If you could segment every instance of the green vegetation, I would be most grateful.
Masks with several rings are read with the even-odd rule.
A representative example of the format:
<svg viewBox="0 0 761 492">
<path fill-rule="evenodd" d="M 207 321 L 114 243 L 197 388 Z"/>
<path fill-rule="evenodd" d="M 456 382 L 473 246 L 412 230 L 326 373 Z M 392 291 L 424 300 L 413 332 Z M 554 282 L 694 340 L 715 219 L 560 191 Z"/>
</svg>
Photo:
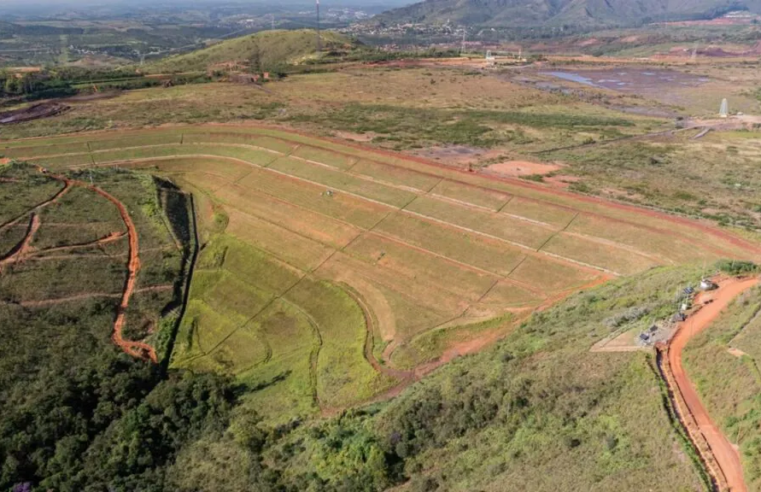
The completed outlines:
<svg viewBox="0 0 761 492">
<path fill-rule="evenodd" d="M 416 108 L 413 112 L 407 107 L 350 103 L 337 108 L 317 113 L 296 115 L 289 118 L 292 122 L 317 124 L 338 130 L 345 130 L 361 133 L 372 132 L 381 135 L 376 141 L 387 140 L 395 143 L 397 148 L 417 147 L 428 144 L 466 145 L 480 147 L 491 147 L 512 141 L 512 134 L 495 131 L 495 125 L 518 125 L 536 129 L 559 130 L 574 128 L 583 128 L 593 131 L 611 127 L 630 127 L 634 125 L 628 119 L 558 113 L 550 114 L 509 111 L 461 110 L 426 108 Z"/>
<path fill-rule="evenodd" d="M 125 229 L 115 206 L 90 190 L 74 185 L 56 201 L 32 211 L 32 207 L 45 202 L 63 189 L 59 182 L 29 166 L 18 164 L 0 168 L 0 191 L 16 200 L 1 224 L 9 230 L 20 229 L 11 222 L 18 217 L 23 232 L 33 212 L 41 223 L 30 243 L 36 248 L 20 260 L 3 266 L 0 275 L 0 326 L 7 327 L 0 341 L 0 487 L 5 490 L 29 484 L 31 490 L 82 490 L 88 487 L 153 490 L 163 481 L 164 467 L 171 463 L 183 444 L 224 426 L 234 398 L 230 381 L 210 374 L 195 376 L 176 374 L 166 377 L 157 366 L 128 356 L 111 342 L 114 315 L 126 278 L 126 243 L 124 239 L 99 246 L 87 243 L 100 237 L 91 227 L 107 223 L 106 234 Z M 152 336 L 159 354 L 164 356 L 176 317 L 163 313 L 177 304 L 183 288 L 183 254 L 170 238 L 178 238 L 187 250 L 191 241 L 186 205 L 181 195 L 146 176 L 118 170 L 95 170 L 88 174 L 99 187 L 113 193 L 128 208 L 140 234 L 142 267 L 138 280 L 138 288 L 157 288 L 160 282 L 169 282 L 168 296 L 135 293 L 127 313 L 126 339 L 139 332 L 145 323 L 156 325 Z M 1 242 L 0 258 L 7 258 L 16 244 Z M 147 252 L 163 248 L 164 254 L 155 258 Z M 162 217 L 172 224 L 168 229 Z"/>
<path fill-rule="evenodd" d="M 752 262 L 744 261 L 723 260 L 717 263 L 717 268 L 723 272 L 732 275 L 739 275 L 750 274 L 758 272 L 759 266 Z"/>
<path fill-rule="evenodd" d="M 162 484 L 169 490 L 377 490 L 409 480 L 413 490 L 429 490 L 435 486 L 458 490 L 485 489 L 508 480 L 530 490 L 555 490 L 575 484 L 582 488 L 616 486 L 620 491 L 645 486 L 657 491 L 699 487 L 700 481 L 662 407 L 658 379 L 648 355 L 607 356 L 587 352 L 591 340 L 607 333 L 603 321 L 613 312 L 646 303 L 654 314 L 670 312 L 674 288 L 696 278 L 698 273 L 665 268 L 579 295 L 543 314 L 535 316 L 492 350 L 453 362 L 391 402 L 304 425 L 297 421 L 275 427 L 259 418 L 254 410 L 257 406 L 292 405 L 295 401 L 279 400 L 270 390 L 279 378 L 251 387 L 236 398 L 228 381 L 208 375 L 175 375 L 160 384 L 147 364 L 130 359 L 109 345 L 107 330 L 98 337 L 83 338 L 85 331 L 59 327 L 59 337 L 45 337 L 42 330 L 31 330 L 34 351 L 48 346 L 49 371 L 39 375 L 49 397 L 7 415 L 50 416 L 61 394 L 88 395 L 86 380 L 112 390 L 95 400 L 80 401 L 82 408 L 101 408 L 88 420 L 85 436 L 93 436 L 91 441 L 59 437 L 60 444 L 51 449 L 44 468 L 31 468 L 24 462 L 4 466 L 3 484 L 27 483 L 64 490 L 102 483 L 114 487 L 152 490 Z M 265 332 L 298 341 L 304 337 L 281 328 L 262 326 Z M 77 380 L 62 393 L 53 382 L 77 375 Z M 82 379 L 85 361 L 93 361 L 92 379 Z M 3 374 L 20 361 L 2 357 Z M 14 457 L 21 450 L 0 442 Z M 91 340 L 91 351 L 81 351 L 86 340 Z M 18 348 L 17 339 L 4 339 Z M 71 371 L 71 361 L 81 364 Z"/>
<path fill-rule="evenodd" d="M 354 43 L 348 38 L 330 31 L 323 31 L 320 35 L 325 52 L 320 55 L 316 54 L 316 33 L 312 30 L 303 29 L 290 31 L 276 30 L 265 31 L 255 34 L 219 42 L 208 47 L 191 53 L 167 58 L 150 65 L 147 70 L 157 73 L 164 73 L 194 71 L 203 71 L 208 69 L 224 71 L 231 67 L 239 66 L 255 73 L 266 71 L 276 72 L 284 70 L 287 65 L 302 63 L 315 57 L 334 57 L 355 49 Z"/>
<path fill-rule="evenodd" d="M 68 137 L 59 141 L 76 154 L 69 162 L 142 159 L 134 165 L 163 177 L 89 165 L 72 176 L 93 182 L 126 202 L 139 231 L 142 265 L 135 295 L 128 310 L 125 336 L 153 343 L 168 366 L 170 382 L 220 374 L 206 394 L 226 395 L 233 384 L 235 397 L 211 396 L 222 417 L 175 424 L 179 436 L 152 461 L 151 471 L 136 467 L 142 485 L 158 480 L 171 490 L 196 490 L 199 483 L 234 483 L 239 490 L 377 490 L 408 482 L 412 490 L 439 487 L 456 490 L 487 489 L 508 480 L 527 490 L 606 487 L 626 476 L 629 484 L 667 491 L 701 484 L 663 407 L 661 387 L 647 354 L 590 354 L 589 345 L 611 333 L 604 321 L 642 305 L 656 320 L 672 314 L 674 289 L 697 272 L 675 269 L 654 269 L 659 254 L 672 258 L 662 241 L 682 241 L 659 233 L 670 221 L 483 177 L 278 130 L 230 126 L 218 135 L 210 127 Z M 63 258 L 13 265 L 12 275 L 0 274 L 0 287 L 12 307 L 97 289 L 111 311 L 124 283 L 125 241 L 106 246 L 98 259 L 110 275 L 93 276 L 94 270 L 59 264 Z M 87 239 L 118 231 L 118 216 L 87 203 L 95 194 L 75 187 L 41 215 L 43 222 L 90 222 Z M 194 236 L 182 189 L 194 192 L 202 245 L 183 318 L 179 319 L 176 301 L 182 289 L 189 244 Z M 590 283 L 601 274 L 566 258 L 639 275 L 575 297 L 565 305 L 529 316 L 531 308 Z M 447 364 L 394 401 L 360 411 L 346 410 L 395 392 L 412 378 L 412 370 L 429 371 L 459 354 L 483 346 L 505 334 L 508 338 L 494 349 Z M 18 157 L 34 155 L 36 143 L 46 165 L 66 166 L 51 150 L 59 140 L 7 142 L 8 152 Z M 157 432 L 137 418 L 128 431 L 106 429 L 109 450 L 132 432 Z M 41 247 L 68 247 L 76 238 L 68 232 L 38 236 Z M 13 248 L 23 239 L 24 224 L 0 236 L 0 244 Z M 149 414 L 163 411 L 146 396 L 152 385 L 134 403 Z M 712 248 L 743 248 L 716 234 Z M 431 192 L 400 188 L 406 175 Z M 13 180 L 20 166 L 10 166 L 2 186 L 21 186 Z M 39 196 L 19 187 L 21 200 L 33 204 Z M 50 281 L 49 265 L 71 282 Z M 317 415 L 344 412 L 338 420 L 316 421 Z M 670 233 L 698 234 L 687 226 L 676 224 Z M 695 247 L 695 254 L 713 258 L 716 252 Z M 35 485 L 47 474 L 42 473 L 30 476 Z"/>
<path fill-rule="evenodd" d="M 475 2 L 456 2 L 452 0 L 441 2 L 430 0 L 389 11 L 375 18 L 373 22 L 382 25 L 402 24 L 406 23 L 441 24 L 448 22 L 473 26 L 506 28 L 511 27 L 540 30 L 545 37 L 553 37 L 552 31 L 560 31 L 554 36 L 564 36 L 567 31 L 606 26 L 632 26 L 667 20 L 710 19 L 743 7 L 758 11 L 759 5 L 754 1 L 731 4 L 726 4 L 709 0 L 689 0 L 674 4 L 661 0 L 647 0 L 634 5 L 625 0 L 609 0 L 602 5 L 592 0 L 575 1 L 571 0 L 532 2 L 528 4 L 519 0 Z"/>
<path fill-rule="evenodd" d="M 712 220 L 722 225 L 753 230 L 759 228 L 758 210 L 761 205 L 761 197 L 758 193 L 761 176 L 752 163 L 756 158 L 756 132 L 712 132 L 707 138 L 692 142 L 684 135 L 661 141 L 657 138 L 641 141 L 625 141 L 612 144 L 553 151 L 541 155 L 542 159 L 555 160 L 571 164 L 563 172 L 583 178 L 581 182 L 571 184 L 571 189 L 588 194 L 612 194 L 616 199 Z M 725 166 L 716 166 L 716 162 L 725 162 Z"/>
<path fill-rule="evenodd" d="M 207 82 L 212 81 L 204 72 L 161 78 L 149 78 L 128 69 L 86 69 L 67 67 L 69 68 L 48 69 L 23 73 L 18 75 L 12 72 L 0 70 L 0 98 L 12 98 L 16 100 L 30 101 L 42 99 L 57 98 L 73 96 L 77 94 L 90 94 L 105 90 L 127 90 L 148 88 L 171 84 L 172 85 Z"/>
<path fill-rule="evenodd" d="M 121 464 L 119 469 L 101 466 L 98 477 L 112 477 L 109 483 L 146 487 L 163 482 L 169 490 L 278 490 L 375 491 L 406 482 L 411 490 L 487 490 L 509 482 L 524 490 L 548 491 L 575 487 L 626 490 L 688 490 L 701 488 L 700 476 L 663 408 L 661 389 L 651 356 L 644 354 L 596 354 L 588 352 L 590 341 L 607 333 L 603 321 L 612 312 L 623 311 L 634 305 L 647 304 L 656 315 L 666 315 L 672 308 L 674 289 L 698 278 L 699 271 L 660 269 L 579 295 L 542 314 L 535 315 L 497 346 L 478 355 L 459 359 L 411 388 L 395 400 L 320 421 L 293 421 L 277 427 L 261 420 L 252 409 L 253 401 L 266 398 L 269 387 L 250 391 L 234 402 L 220 380 L 200 377 L 160 384 L 129 417 L 118 421 L 97 449 Z M 137 465 L 124 466 L 120 459 L 158 457 L 159 450 L 172 458 L 145 472 Z M 137 446 L 145 435 L 153 436 L 155 444 L 131 456 L 121 454 L 123 448 L 114 445 L 131 436 Z M 184 413 L 200 396 L 203 405 L 193 413 Z M 196 396 L 188 398 L 191 388 Z"/>
</svg>

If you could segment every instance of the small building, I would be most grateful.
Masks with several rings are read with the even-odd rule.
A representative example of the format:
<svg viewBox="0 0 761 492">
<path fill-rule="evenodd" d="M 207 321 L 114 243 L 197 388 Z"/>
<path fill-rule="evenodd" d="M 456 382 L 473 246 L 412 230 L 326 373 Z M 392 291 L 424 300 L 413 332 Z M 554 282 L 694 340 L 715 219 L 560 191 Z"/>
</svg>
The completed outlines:
<svg viewBox="0 0 761 492">
<path fill-rule="evenodd" d="M 673 323 L 674 322 L 684 322 L 687 318 L 686 314 L 681 312 L 677 313 L 675 313 L 672 318 Z"/>
<path fill-rule="evenodd" d="M 491 50 L 487 50 L 485 58 L 487 66 L 494 66 L 496 63 L 496 57 L 492 54 Z"/>
<path fill-rule="evenodd" d="M 717 289 L 719 287 L 714 282 L 709 279 L 702 279 L 700 285 L 701 290 L 708 291 Z"/>
</svg>

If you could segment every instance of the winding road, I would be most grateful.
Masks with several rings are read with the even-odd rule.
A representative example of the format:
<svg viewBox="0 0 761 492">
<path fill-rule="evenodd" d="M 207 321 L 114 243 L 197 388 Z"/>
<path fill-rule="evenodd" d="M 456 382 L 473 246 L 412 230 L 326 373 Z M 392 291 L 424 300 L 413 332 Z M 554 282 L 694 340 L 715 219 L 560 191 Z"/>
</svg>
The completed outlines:
<svg viewBox="0 0 761 492">
<path fill-rule="evenodd" d="M 748 492 L 744 481 L 740 456 L 738 451 L 711 419 L 696 390 L 695 385 L 691 382 L 682 365 L 682 352 L 689 341 L 695 336 L 708 328 L 724 309 L 740 294 L 759 283 L 759 279 L 754 277 L 741 279 L 729 278 L 719 281 L 719 287 L 716 291 L 699 294 L 696 304 L 703 304 L 702 308 L 684 322 L 670 343 L 668 353 L 669 362 L 674 379 L 688 409 L 695 421 L 726 481 L 727 489 L 732 492 Z M 704 304 L 707 298 L 713 299 L 710 303 Z"/>
</svg>

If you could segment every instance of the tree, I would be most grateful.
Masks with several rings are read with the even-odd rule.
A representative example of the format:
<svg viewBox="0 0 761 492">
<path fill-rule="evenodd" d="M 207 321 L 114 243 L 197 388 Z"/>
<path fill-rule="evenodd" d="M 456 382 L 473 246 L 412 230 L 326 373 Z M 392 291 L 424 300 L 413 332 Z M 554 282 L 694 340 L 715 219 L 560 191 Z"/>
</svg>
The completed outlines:
<svg viewBox="0 0 761 492">
<path fill-rule="evenodd" d="M 252 53 L 249 61 L 250 63 L 250 69 L 252 73 L 259 73 L 262 71 L 262 67 L 261 52 L 258 40 L 254 40 L 253 45 Z"/>
<path fill-rule="evenodd" d="M 4 87 L 4 91 L 6 95 L 18 95 L 20 91 L 19 83 L 15 76 L 11 75 L 6 79 Z"/>
</svg>

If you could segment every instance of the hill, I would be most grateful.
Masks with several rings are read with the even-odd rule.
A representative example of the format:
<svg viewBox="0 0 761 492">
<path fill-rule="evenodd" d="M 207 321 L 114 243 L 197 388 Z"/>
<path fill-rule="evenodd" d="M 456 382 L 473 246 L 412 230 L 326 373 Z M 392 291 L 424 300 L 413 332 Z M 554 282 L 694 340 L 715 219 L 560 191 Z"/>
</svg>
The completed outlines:
<svg viewBox="0 0 761 492">
<path fill-rule="evenodd" d="M 150 362 L 126 355 L 108 339 L 119 298 L 91 296 L 85 289 L 119 293 L 126 275 L 126 239 L 86 248 L 80 231 L 96 237 L 124 226 L 117 207 L 82 182 L 90 180 L 125 205 L 139 234 L 141 261 L 138 289 L 128 311 L 128 326 L 160 315 L 163 289 L 147 290 L 179 276 L 173 241 L 189 239 L 187 219 L 155 186 L 161 182 L 147 175 L 112 168 L 64 174 L 69 183 L 26 166 L 7 166 L 0 173 L 0 194 L 16 198 L 3 212 L 3 259 L 14 259 L 2 265 L 0 319 L 13 321 L 0 340 L 0 454 L 3 458 L 0 486 L 3 490 L 139 490 L 376 491 L 407 482 L 406 491 L 439 490 L 699 490 L 704 474 L 664 404 L 665 392 L 654 369 L 652 354 L 637 353 L 601 354 L 588 351 L 593 340 L 610 333 L 610 318 L 625 319 L 618 330 L 641 329 L 647 318 L 631 319 L 632 307 L 646 307 L 650 317 L 663 318 L 673 310 L 673 291 L 686 283 L 699 280 L 698 268 L 657 268 L 571 297 L 568 301 L 526 320 L 498 345 L 478 355 L 461 358 L 411 387 L 396 400 L 322 420 L 292 419 L 278 426 L 261 419 L 269 404 L 280 413 L 295 403 L 290 399 L 272 401 L 274 386 L 292 383 L 297 370 L 277 372 L 254 387 L 232 386 L 229 379 L 206 371 L 171 370 L 166 378 Z M 270 324 L 280 323 L 278 335 L 287 339 L 299 327 L 282 322 L 311 296 L 294 290 Z M 202 254 L 193 279 L 208 283 L 212 259 L 234 260 L 235 244 L 230 242 L 224 255 Z M 245 287 L 241 293 L 228 289 L 207 300 L 209 309 L 220 299 L 241 309 L 253 299 Z M 320 308 L 305 316 L 305 331 L 311 322 L 323 329 L 320 319 L 333 313 Z M 324 332 L 323 350 L 329 349 L 332 334 Z M 204 212 L 198 214 L 201 229 L 206 227 Z M 278 279 L 254 273 L 245 278 Z"/>
<path fill-rule="evenodd" d="M 651 353 L 629 350 L 637 333 L 674 314 L 675 292 L 698 281 L 704 268 L 657 265 L 706 263 L 720 257 L 758 257 L 756 249 L 730 234 L 675 218 L 558 192 L 529 183 L 497 180 L 396 155 L 275 129 L 228 126 L 179 127 L 84 134 L 45 139 L 3 141 L 2 152 L 10 158 L 34 162 L 78 182 L 64 192 L 65 179 L 29 167 L 7 166 L 0 175 L 0 196 L 7 197 L 0 245 L 8 262 L 0 263 L 0 314 L 15 324 L 0 342 L 0 407 L 0 457 L 5 455 L 0 490 L 31 482 L 33 490 L 137 490 L 378 491 L 406 483 L 399 491 L 448 490 L 698 490 L 706 477 L 670 408 Z M 138 230 L 140 266 L 124 338 L 151 343 L 167 363 L 155 367 L 120 352 L 109 340 L 133 249 L 124 240 L 125 217 L 87 185 L 91 169 L 93 183 L 124 204 Z M 161 313 L 172 314 L 160 299 L 185 262 L 178 258 L 196 226 L 201 246 L 174 346 L 161 350 Z M 624 123 L 612 118 L 504 113 L 501 118 L 536 128 L 591 128 Z M 168 199 L 185 195 L 177 189 L 193 194 L 194 221 Z M 600 340 L 616 341 L 627 352 L 589 351 Z M 84 247 L 82 230 L 103 244 L 104 250 Z M 461 357 L 504 335 L 505 339 L 479 354 Z M 400 393 L 393 402 L 364 405 Z M 593 288 L 619 271 L 623 277 Z"/>
<path fill-rule="evenodd" d="M 355 406 L 402 386 L 456 355 L 474 351 L 519 326 L 534 310 L 544 308 L 577 291 L 619 275 L 632 275 L 659 265 L 712 260 L 720 257 L 757 258 L 757 251 L 748 244 L 723 237 L 720 231 L 670 218 L 583 200 L 521 181 L 504 182 L 466 172 L 280 130 L 230 126 L 196 126 L 6 142 L 5 156 L 32 161 L 54 171 L 88 164 L 137 166 L 173 179 L 176 185 L 197 197 L 199 233 L 202 243 L 185 312 L 170 360 L 170 368 L 227 373 L 258 395 L 246 403 L 268 423 L 279 424 Z M 609 118 L 567 118 L 505 113 L 501 116 L 537 128 L 591 128 L 625 123 Z M 694 240 L 712 236 L 711 249 Z"/>
<path fill-rule="evenodd" d="M 248 66 L 257 60 L 262 70 L 271 70 L 279 66 L 294 64 L 325 57 L 340 51 L 350 51 L 356 46 L 353 41 L 346 37 L 330 31 L 323 31 L 320 35 L 323 51 L 318 55 L 316 51 L 316 31 L 307 29 L 289 31 L 285 30 L 267 31 L 219 42 L 201 50 L 160 60 L 146 68 L 150 72 L 172 72 L 201 71 L 216 66 L 226 66 L 237 65 Z"/>
<path fill-rule="evenodd" d="M 532 0 L 528 2 L 521 0 L 428 0 L 405 7 L 392 10 L 374 18 L 373 23 L 393 24 L 411 22 L 415 23 L 442 24 L 448 22 L 467 25 L 500 26 L 533 26 L 547 24 L 556 26 L 571 25 L 630 25 L 657 20 L 675 20 L 701 18 L 712 18 L 733 10 L 749 10 L 761 13 L 761 2 L 757 0 L 688 0 L 684 1 L 664 0 L 643 0 L 635 2 L 628 0 Z"/>
</svg>

